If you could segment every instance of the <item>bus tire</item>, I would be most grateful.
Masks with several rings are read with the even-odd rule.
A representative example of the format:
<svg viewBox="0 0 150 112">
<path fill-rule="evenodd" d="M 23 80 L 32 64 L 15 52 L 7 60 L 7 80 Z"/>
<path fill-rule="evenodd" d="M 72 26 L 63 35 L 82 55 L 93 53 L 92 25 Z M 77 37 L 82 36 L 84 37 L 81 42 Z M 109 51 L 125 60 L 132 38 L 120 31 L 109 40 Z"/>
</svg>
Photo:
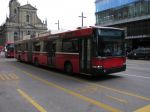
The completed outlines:
<svg viewBox="0 0 150 112">
<path fill-rule="evenodd" d="M 18 59 L 18 61 L 21 61 L 21 56 L 19 54 Z"/>
<path fill-rule="evenodd" d="M 72 74 L 73 72 L 73 68 L 71 63 L 70 62 L 66 62 L 64 68 L 65 68 L 65 72 L 68 74 Z"/>
</svg>

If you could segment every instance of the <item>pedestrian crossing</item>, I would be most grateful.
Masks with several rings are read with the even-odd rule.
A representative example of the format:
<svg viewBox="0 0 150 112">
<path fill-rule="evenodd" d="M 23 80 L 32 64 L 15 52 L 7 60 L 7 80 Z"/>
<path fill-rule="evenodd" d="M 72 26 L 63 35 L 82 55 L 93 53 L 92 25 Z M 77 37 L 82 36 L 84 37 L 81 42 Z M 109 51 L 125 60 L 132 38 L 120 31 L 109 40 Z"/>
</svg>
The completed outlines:
<svg viewBox="0 0 150 112">
<path fill-rule="evenodd" d="M 0 81 L 15 80 L 18 80 L 20 78 L 14 73 L 0 73 Z"/>
</svg>

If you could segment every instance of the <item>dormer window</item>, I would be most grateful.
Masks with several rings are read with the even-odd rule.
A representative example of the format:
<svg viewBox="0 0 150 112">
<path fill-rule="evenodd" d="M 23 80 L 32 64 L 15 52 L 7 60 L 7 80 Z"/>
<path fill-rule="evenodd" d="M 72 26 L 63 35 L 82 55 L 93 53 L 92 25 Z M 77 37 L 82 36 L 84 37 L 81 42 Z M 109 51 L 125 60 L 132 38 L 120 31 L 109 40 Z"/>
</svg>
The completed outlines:
<svg viewBox="0 0 150 112">
<path fill-rule="evenodd" d="M 26 15 L 26 22 L 29 22 L 29 15 Z"/>
</svg>

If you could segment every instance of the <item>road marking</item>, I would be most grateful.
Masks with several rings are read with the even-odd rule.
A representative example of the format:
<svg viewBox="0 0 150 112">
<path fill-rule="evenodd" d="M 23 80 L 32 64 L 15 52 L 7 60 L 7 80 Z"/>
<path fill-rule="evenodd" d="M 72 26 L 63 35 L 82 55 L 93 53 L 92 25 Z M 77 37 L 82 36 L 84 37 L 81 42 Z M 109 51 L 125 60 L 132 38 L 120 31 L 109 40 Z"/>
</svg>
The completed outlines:
<svg viewBox="0 0 150 112">
<path fill-rule="evenodd" d="M 97 87 L 109 90 L 122 94 L 134 97 L 138 98 L 143 100 L 150 101 L 150 98 L 146 97 L 133 93 L 121 90 L 120 90 L 113 88 L 101 85 L 87 82 L 80 79 L 78 79 L 66 76 L 63 75 L 64 78 L 66 78 L 70 79 L 84 83 L 88 84 L 88 85 Z M 49 71 L 42 69 L 40 69 L 49 73 L 51 73 Z M 60 75 L 59 74 L 59 76 L 60 76 Z"/>
<path fill-rule="evenodd" d="M 120 102 L 123 103 L 128 103 L 126 100 L 118 98 L 108 95 L 105 95 L 108 97 L 115 100 Z"/>
<path fill-rule="evenodd" d="M 125 73 L 121 74 L 124 76 L 136 77 L 139 78 L 150 79 L 150 77 L 143 76 L 135 75 L 123 74 Z M 120 76 L 118 72 L 117 75 L 119 75 Z"/>
<path fill-rule="evenodd" d="M 106 89 L 111 90 L 118 93 L 125 94 L 126 95 L 135 97 L 143 100 L 150 101 L 150 98 L 142 96 L 132 93 L 120 90 L 114 89 L 109 87 L 96 84 L 91 84 L 97 86 L 98 87 Z"/>
<path fill-rule="evenodd" d="M 148 106 L 145 106 L 133 112 L 150 112 L 150 105 L 146 105 Z"/>
<path fill-rule="evenodd" d="M 6 80 L 4 76 L 0 74 L 0 80 L 4 80 L 2 81 Z"/>
<path fill-rule="evenodd" d="M 45 84 L 58 89 L 63 91 L 67 93 L 76 97 L 78 97 L 78 98 L 90 103 L 99 107 L 107 110 L 111 112 L 120 112 L 122 111 L 118 109 L 110 106 L 101 102 L 95 100 L 88 97 L 82 95 L 73 91 L 58 85 L 51 82 L 49 82 L 41 78 L 31 74 L 31 73 L 25 71 L 17 67 L 14 67 L 17 69 L 21 71 L 32 78 L 42 82 L 45 83 Z"/>
<path fill-rule="evenodd" d="M 94 86 L 88 85 L 84 86 L 86 87 L 82 87 L 76 88 L 76 90 L 82 93 L 91 93 L 91 94 L 96 92 L 96 90 L 97 92 L 99 88 Z"/>
<path fill-rule="evenodd" d="M 9 74 L 3 73 L 3 77 L 4 76 L 6 80 L 11 80 L 11 78 L 7 75 Z"/>
<path fill-rule="evenodd" d="M 62 75 L 61 76 L 61 77 L 68 78 L 66 79 L 71 79 L 76 81 L 80 81 L 79 82 L 88 84 L 92 86 L 94 86 L 108 90 L 109 90 L 122 94 L 130 96 L 135 97 L 139 99 L 145 100 L 146 101 L 150 101 L 150 98 L 146 97 L 133 93 L 121 90 L 109 87 L 98 84 L 91 83 L 84 81 L 80 79 L 70 77 Z M 52 73 L 48 71 L 40 68 L 37 68 L 48 73 Z M 15 64 L 13 67 L 18 68 L 19 69 Z M 34 69 L 37 69 L 35 66 Z M 54 75 L 60 76 L 56 74 Z"/>
<path fill-rule="evenodd" d="M 12 74 L 8 74 L 11 78 L 16 80 L 20 78 L 15 74 L 13 72 Z"/>
<path fill-rule="evenodd" d="M 22 96 L 35 107 L 38 111 L 43 112 L 48 112 L 40 105 L 28 95 L 23 91 L 21 89 L 17 89 L 17 90 L 20 94 Z"/>
<path fill-rule="evenodd" d="M 149 101 L 150 101 L 150 98 L 146 97 L 133 93 L 121 90 L 109 87 L 98 84 L 96 84 L 90 83 L 80 79 L 69 77 L 64 75 L 60 75 L 54 74 L 56 75 L 60 77 L 60 76 L 65 78 L 70 79 L 81 82 L 81 83 L 85 83 L 91 85 L 91 86 L 95 86 L 101 88 L 109 90 L 122 94 L 130 96 L 135 97 L 142 100 Z M 52 73 L 48 71 L 40 68 L 38 68 L 39 69 L 48 73 Z M 18 68 L 16 65 L 13 65 L 13 67 Z M 37 69 L 36 67 L 32 67 L 35 69 Z"/>
<path fill-rule="evenodd" d="M 6 81 L 5 80 L 7 81 L 8 80 L 16 80 L 20 78 L 15 74 L 13 73 L 1 73 L 0 76 L 0 80 Z"/>
</svg>

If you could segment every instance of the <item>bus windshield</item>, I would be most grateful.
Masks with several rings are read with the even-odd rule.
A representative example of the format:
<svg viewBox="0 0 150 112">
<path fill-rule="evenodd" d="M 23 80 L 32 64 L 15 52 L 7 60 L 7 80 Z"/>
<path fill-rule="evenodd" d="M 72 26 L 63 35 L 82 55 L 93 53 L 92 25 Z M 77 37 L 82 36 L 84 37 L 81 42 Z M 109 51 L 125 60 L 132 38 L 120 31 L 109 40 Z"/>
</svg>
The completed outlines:
<svg viewBox="0 0 150 112">
<path fill-rule="evenodd" d="M 123 56 L 125 55 L 124 48 L 124 32 L 123 30 L 111 29 L 99 29 L 97 30 L 98 36 L 98 56 L 104 57 L 109 56 Z"/>
<path fill-rule="evenodd" d="M 6 47 L 6 49 L 12 51 L 10 50 L 14 50 L 14 44 L 7 44 Z"/>
</svg>

